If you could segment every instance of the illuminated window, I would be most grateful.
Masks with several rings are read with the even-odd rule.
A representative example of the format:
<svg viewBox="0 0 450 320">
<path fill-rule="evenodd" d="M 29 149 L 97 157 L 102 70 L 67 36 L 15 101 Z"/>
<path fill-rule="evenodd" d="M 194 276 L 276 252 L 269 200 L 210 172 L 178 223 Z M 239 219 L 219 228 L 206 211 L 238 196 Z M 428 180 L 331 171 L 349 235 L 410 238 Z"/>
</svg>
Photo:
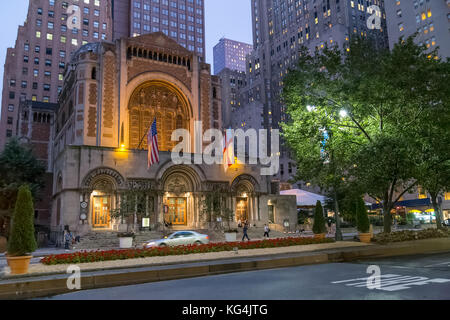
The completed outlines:
<svg viewBox="0 0 450 320">
<path fill-rule="evenodd" d="M 428 197 L 426 193 L 423 188 L 419 187 L 418 189 L 419 199 L 427 199 Z"/>
<path fill-rule="evenodd" d="M 36 37 L 39 38 L 41 37 L 41 32 L 40 31 L 36 31 Z"/>
<path fill-rule="evenodd" d="M 53 40 L 53 35 L 51 33 L 47 33 L 47 40 Z"/>
<path fill-rule="evenodd" d="M 78 44 L 78 43 L 77 39 L 72 39 L 72 45 L 77 46 Z"/>
<path fill-rule="evenodd" d="M 445 195 L 445 199 L 446 201 L 450 201 L 450 192 L 446 192 Z"/>
</svg>

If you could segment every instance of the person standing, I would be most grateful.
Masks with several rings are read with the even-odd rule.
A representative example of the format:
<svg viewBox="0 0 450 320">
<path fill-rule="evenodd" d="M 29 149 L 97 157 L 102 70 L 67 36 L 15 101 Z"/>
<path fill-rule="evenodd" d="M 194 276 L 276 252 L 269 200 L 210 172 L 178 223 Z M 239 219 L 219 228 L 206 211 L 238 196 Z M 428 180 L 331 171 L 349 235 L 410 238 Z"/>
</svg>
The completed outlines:
<svg viewBox="0 0 450 320">
<path fill-rule="evenodd" d="M 250 238 L 249 238 L 247 233 L 248 229 L 248 224 L 246 223 L 243 228 L 243 236 L 242 240 L 243 242 L 246 237 L 249 242 L 250 240 Z"/>
<path fill-rule="evenodd" d="M 264 227 L 264 237 L 268 236 L 266 237 L 269 238 L 269 236 L 270 228 L 265 224 Z"/>
<path fill-rule="evenodd" d="M 70 245 L 73 239 L 73 236 L 69 229 L 67 228 L 64 232 L 64 239 L 65 245 L 65 249 L 68 250 L 70 249 Z"/>
</svg>

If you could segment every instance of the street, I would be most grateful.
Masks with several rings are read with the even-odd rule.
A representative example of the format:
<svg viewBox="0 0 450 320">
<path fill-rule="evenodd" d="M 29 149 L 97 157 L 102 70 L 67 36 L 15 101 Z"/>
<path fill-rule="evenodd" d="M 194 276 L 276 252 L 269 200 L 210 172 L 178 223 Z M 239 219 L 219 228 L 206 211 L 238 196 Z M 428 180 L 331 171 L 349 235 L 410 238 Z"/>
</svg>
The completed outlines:
<svg viewBox="0 0 450 320">
<path fill-rule="evenodd" d="M 449 253 L 428 255 L 389 258 L 349 263 L 337 263 L 247 272 L 178 280 L 159 282 L 138 285 L 82 291 L 52 297 L 46 299 L 61 300 L 96 300 L 100 299 L 125 300 L 277 300 L 296 300 L 309 299 L 318 300 L 337 299 L 376 300 L 433 299 L 431 300 L 450 299 L 450 251 Z M 381 273 L 377 288 L 369 289 L 367 283 L 367 278 L 373 275 L 372 271 L 368 273 L 368 266 L 379 266 Z"/>
</svg>

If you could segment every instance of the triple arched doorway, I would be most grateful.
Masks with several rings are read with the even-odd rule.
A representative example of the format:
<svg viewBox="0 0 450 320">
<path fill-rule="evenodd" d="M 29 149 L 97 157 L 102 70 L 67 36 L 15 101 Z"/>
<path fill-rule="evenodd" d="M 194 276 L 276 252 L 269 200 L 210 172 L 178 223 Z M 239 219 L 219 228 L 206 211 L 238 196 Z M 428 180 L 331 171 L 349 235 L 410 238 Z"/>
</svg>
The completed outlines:
<svg viewBox="0 0 450 320">
<path fill-rule="evenodd" d="M 121 208 L 124 201 L 128 201 L 130 197 L 135 197 L 134 218 L 133 224 L 143 225 L 143 221 L 147 221 L 151 227 L 160 227 L 168 224 L 181 229 L 208 227 L 209 221 L 205 221 L 203 211 L 204 201 L 208 193 L 218 186 L 224 199 L 224 206 L 233 210 L 235 221 L 254 221 L 259 220 L 259 185 L 255 178 L 248 175 L 240 175 L 230 182 L 220 182 L 208 181 L 199 167 L 192 166 L 176 165 L 167 169 L 159 176 L 154 179 L 126 179 L 117 171 L 111 168 L 100 168 L 90 171 L 83 181 L 83 187 L 80 198 L 85 207 L 85 222 L 94 230 L 121 230 L 126 222 L 115 214 Z"/>
</svg>

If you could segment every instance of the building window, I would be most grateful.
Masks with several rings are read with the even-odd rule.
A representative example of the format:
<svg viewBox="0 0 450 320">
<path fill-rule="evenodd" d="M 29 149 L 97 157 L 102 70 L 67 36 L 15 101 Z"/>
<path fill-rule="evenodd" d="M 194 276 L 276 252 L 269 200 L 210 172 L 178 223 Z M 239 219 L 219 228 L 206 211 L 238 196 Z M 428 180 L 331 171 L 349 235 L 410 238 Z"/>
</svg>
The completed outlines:
<svg viewBox="0 0 450 320">
<path fill-rule="evenodd" d="M 13 118 L 12 117 L 8 117 L 7 120 L 7 124 L 12 125 L 13 123 Z"/>
<path fill-rule="evenodd" d="M 12 137 L 12 130 L 6 130 L 6 136 L 7 138 Z"/>
<path fill-rule="evenodd" d="M 14 105 L 10 104 L 9 106 L 8 104 L 8 110 L 9 112 L 13 112 L 14 110 Z"/>
</svg>

